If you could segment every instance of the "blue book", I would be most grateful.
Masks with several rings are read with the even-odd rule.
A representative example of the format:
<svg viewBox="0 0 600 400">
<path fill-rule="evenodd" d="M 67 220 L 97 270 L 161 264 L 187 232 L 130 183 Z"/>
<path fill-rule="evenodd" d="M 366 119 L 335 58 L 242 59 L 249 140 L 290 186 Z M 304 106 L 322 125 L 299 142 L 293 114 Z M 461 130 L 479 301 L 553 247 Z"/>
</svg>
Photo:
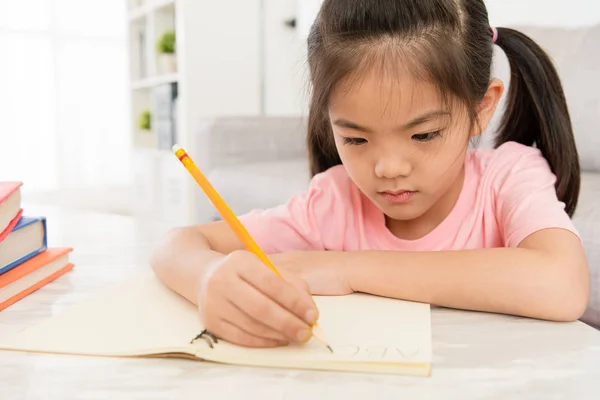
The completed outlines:
<svg viewBox="0 0 600 400">
<path fill-rule="evenodd" d="M 37 255 L 47 249 L 47 238 L 46 217 L 22 217 L 17 224 L 0 244 L 0 275 L 5 273 Z"/>
</svg>

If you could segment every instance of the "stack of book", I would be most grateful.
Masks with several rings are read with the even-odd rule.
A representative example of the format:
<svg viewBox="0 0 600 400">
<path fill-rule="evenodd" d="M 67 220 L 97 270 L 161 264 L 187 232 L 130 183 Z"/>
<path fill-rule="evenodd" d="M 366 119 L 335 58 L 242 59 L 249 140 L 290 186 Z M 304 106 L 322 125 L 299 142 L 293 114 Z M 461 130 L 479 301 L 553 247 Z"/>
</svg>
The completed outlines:
<svg viewBox="0 0 600 400">
<path fill-rule="evenodd" d="M 73 268 L 73 264 L 69 262 L 69 253 L 73 250 L 70 248 L 48 248 L 46 221 L 46 217 L 32 217 L 24 216 L 21 206 L 21 190 L 22 182 L 0 182 L 0 312 L 20 300 L 58 278 Z"/>
</svg>

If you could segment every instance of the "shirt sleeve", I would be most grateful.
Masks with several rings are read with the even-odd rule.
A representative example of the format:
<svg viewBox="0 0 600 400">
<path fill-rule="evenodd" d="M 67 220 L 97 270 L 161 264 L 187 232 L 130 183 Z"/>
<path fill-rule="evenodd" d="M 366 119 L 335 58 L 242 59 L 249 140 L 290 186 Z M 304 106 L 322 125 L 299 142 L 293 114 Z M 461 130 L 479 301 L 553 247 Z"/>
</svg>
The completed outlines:
<svg viewBox="0 0 600 400">
<path fill-rule="evenodd" d="M 343 233 L 348 223 L 347 219 L 349 215 L 347 211 L 349 198 L 344 192 L 349 189 L 349 178 L 342 167 L 335 168 L 315 176 L 311 181 L 307 190 L 294 196 L 280 206 L 264 210 L 255 210 L 240 217 L 241 222 L 259 246 L 268 254 L 296 251 L 317 251 L 339 249 L 343 247 Z"/>
<path fill-rule="evenodd" d="M 498 148 L 492 168 L 496 174 L 494 189 L 496 193 L 496 210 L 498 222 L 503 234 L 504 242 L 507 247 L 516 247 L 528 236 L 540 230 L 551 228 L 559 228 L 568 230 L 580 236 L 565 209 L 565 204 L 558 200 L 555 187 L 556 177 L 552 172 L 547 161 L 538 149 L 513 143 L 508 143 Z"/>
</svg>

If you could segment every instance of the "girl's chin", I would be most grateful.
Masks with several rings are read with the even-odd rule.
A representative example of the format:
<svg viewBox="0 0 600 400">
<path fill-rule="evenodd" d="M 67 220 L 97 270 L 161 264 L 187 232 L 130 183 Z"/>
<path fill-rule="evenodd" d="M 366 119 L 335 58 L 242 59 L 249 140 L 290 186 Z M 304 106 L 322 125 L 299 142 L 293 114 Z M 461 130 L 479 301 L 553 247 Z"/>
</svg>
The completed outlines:
<svg viewBox="0 0 600 400">
<path fill-rule="evenodd" d="M 425 210 L 415 204 L 408 203 L 398 204 L 391 204 L 382 202 L 378 202 L 377 206 L 388 218 L 400 221 L 410 221 L 418 218 L 422 216 L 428 210 Z"/>
</svg>

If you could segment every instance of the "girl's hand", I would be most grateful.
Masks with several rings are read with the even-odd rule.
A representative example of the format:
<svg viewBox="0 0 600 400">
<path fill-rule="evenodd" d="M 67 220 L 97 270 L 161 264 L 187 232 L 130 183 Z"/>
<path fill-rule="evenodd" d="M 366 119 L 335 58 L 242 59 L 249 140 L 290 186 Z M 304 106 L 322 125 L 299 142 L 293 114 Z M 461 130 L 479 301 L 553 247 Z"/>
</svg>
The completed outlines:
<svg viewBox="0 0 600 400">
<path fill-rule="evenodd" d="M 345 269 L 341 266 L 339 254 L 324 252 L 292 252 L 288 253 L 273 254 L 269 256 L 274 265 L 281 271 L 287 271 L 292 274 L 296 275 L 308 284 L 311 294 L 316 295 L 338 296 L 350 294 L 354 292 L 350 286 L 344 273 Z"/>
<path fill-rule="evenodd" d="M 202 281 L 198 302 L 201 317 L 205 328 L 214 335 L 229 342 L 248 347 L 273 347 L 286 345 L 290 342 L 305 342 L 312 336 L 311 327 L 318 319 L 318 312 L 305 283 L 289 273 L 282 279 L 262 263 L 254 254 L 244 251 L 236 251 L 220 259 L 208 269 Z"/>
</svg>

